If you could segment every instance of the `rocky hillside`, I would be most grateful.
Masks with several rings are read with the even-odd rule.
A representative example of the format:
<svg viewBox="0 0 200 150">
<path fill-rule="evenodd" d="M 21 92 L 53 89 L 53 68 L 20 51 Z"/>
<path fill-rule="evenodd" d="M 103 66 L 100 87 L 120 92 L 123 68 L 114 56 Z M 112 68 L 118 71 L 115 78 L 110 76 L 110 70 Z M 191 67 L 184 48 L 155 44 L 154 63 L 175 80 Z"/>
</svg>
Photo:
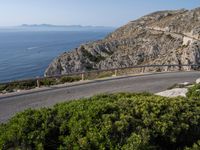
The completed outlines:
<svg viewBox="0 0 200 150">
<path fill-rule="evenodd" d="M 95 69 L 104 69 L 120 67 L 126 67 L 135 65 L 156 64 L 200 64 L 200 8 L 192 10 L 184 10 L 186 9 L 171 11 L 161 11 L 150 14 L 139 19 L 131 22 L 112 33 L 102 40 L 90 43 L 84 44 L 77 48 L 69 52 L 64 53 L 53 61 L 49 66 L 45 72 L 45 76 L 57 75 L 67 73 L 92 70 Z M 181 69 L 192 69 L 186 67 Z M 179 69 L 181 68 L 172 68 L 175 69 Z"/>
</svg>

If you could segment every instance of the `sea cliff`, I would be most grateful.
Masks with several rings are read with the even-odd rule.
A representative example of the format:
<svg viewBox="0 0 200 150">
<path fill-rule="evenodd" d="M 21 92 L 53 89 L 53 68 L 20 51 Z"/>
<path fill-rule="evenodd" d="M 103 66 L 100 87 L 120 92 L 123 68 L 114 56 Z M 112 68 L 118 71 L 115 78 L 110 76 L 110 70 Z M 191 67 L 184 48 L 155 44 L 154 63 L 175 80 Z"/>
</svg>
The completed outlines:
<svg viewBox="0 0 200 150">
<path fill-rule="evenodd" d="M 121 67 L 127 67 L 135 65 L 156 64 L 200 64 L 200 7 L 192 10 L 185 10 L 185 9 L 170 11 L 160 11 L 144 16 L 121 27 L 102 40 L 84 44 L 73 50 L 64 53 L 55 59 L 53 61 L 45 71 L 45 76 L 59 75 L 62 74 L 82 71 L 86 71 L 100 69 L 107 69 Z M 187 70 L 193 69 L 195 68 L 184 67 L 180 69 Z M 175 66 L 172 70 L 177 70 L 181 68 Z"/>
</svg>

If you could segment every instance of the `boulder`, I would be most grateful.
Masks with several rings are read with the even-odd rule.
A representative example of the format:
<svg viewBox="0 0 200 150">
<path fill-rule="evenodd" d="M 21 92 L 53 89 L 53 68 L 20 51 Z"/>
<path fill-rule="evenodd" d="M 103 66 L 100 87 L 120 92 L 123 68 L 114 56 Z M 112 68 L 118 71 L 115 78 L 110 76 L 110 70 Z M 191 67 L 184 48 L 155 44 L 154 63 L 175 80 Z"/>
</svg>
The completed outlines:
<svg viewBox="0 0 200 150">
<path fill-rule="evenodd" d="M 156 93 L 156 95 L 167 97 L 174 97 L 181 96 L 186 97 L 186 92 L 187 94 L 188 90 L 187 88 L 175 88 L 175 89 L 163 91 L 163 92 Z"/>
<path fill-rule="evenodd" d="M 196 81 L 197 84 L 200 84 L 200 79 L 199 77 Z"/>
</svg>

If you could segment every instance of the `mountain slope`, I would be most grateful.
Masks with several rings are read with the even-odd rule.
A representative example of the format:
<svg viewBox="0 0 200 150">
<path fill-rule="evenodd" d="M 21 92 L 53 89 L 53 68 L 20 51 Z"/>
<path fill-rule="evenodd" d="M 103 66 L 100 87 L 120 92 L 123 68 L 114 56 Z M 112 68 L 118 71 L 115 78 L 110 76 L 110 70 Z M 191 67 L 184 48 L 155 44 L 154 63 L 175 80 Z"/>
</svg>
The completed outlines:
<svg viewBox="0 0 200 150">
<path fill-rule="evenodd" d="M 66 52 L 54 60 L 49 66 L 45 72 L 45 76 L 57 75 L 61 74 L 81 71 L 85 71 L 95 69 L 104 69 L 120 67 L 126 67 L 135 65 L 156 64 L 200 64 L 200 8 L 197 8 L 193 10 L 184 10 L 186 9 L 171 11 L 162 11 L 153 13 L 131 22 L 112 33 L 102 40 L 94 42 L 81 45 L 80 47 L 69 52 Z M 193 69 L 185 67 L 181 69 Z M 181 68 L 172 68 L 175 70 Z"/>
</svg>

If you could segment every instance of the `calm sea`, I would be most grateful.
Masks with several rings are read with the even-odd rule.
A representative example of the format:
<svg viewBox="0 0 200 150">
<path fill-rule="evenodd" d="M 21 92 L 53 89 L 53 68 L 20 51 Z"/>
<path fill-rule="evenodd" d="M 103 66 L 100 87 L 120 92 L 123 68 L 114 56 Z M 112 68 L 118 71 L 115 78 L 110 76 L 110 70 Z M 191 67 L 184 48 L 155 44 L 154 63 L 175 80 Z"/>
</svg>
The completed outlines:
<svg viewBox="0 0 200 150">
<path fill-rule="evenodd" d="M 53 59 L 64 52 L 64 51 L 68 51 L 78 46 L 83 43 L 100 39 L 104 38 L 108 33 L 108 31 L 95 32 L 93 31 L 53 31 L 27 32 L 21 31 L 23 32 L 14 32 L 0 31 L 0 82 L 5 82 L 19 79 L 23 79 L 30 78 L 38 76 L 43 76 L 45 70 Z"/>
</svg>

